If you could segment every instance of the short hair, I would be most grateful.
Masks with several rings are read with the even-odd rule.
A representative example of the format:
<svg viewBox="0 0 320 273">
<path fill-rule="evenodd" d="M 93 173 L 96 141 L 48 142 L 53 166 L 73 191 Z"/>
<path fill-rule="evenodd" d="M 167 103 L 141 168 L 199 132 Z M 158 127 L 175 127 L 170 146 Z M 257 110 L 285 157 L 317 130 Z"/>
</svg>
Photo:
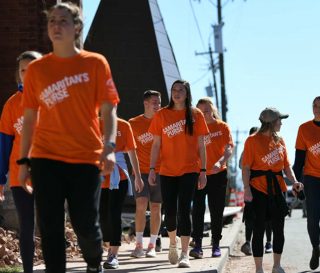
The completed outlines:
<svg viewBox="0 0 320 273">
<path fill-rule="evenodd" d="M 16 60 L 17 62 L 15 76 L 15 78 L 18 85 L 21 81 L 19 74 L 19 62 L 22 60 L 33 60 L 38 59 L 42 57 L 42 54 L 36 51 L 25 51 L 19 55 Z"/>
<path fill-rule="evenodd" d="M 313 106 L 318 99 L 320 102 L 320 96 L 316 96 L 318 97 L 315 97 L 313 101 Z"/>
<path fill-rule="evenodd" d="M 145 91 L 143 95 L 143 99 L 144 101 L 148 99 L 153 96 L 157 96 L 157 97 L 161 98 L 161 93 L 157 91 L 153 90 L 148 90 L 146 91 Z"/>
</svg>

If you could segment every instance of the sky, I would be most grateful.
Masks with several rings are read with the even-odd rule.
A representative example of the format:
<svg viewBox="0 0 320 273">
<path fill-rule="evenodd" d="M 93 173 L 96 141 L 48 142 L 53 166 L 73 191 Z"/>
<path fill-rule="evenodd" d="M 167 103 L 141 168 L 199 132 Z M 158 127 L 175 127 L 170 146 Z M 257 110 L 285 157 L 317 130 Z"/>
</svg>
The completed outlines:
<svg viewBox="0 0 320 273">
<path fill-rule="evenodd" d="M 236 130 L 239 130 L 239 154 L 242 150 L 244 142 L 251 127 L 260 125 L 258 118 L 261 111 L 266 107 L 276 107 L 281 112 L 289 114 L 289 118 L 284 120 L 280 134 L 285 140 L 289 154 L 290 162 L 294 161 L 296 135 L 300 124 L 313 118 L 312 109 L 312 102 L 315 96 L 320 96 L 320 15 L 320 0 L 222 0 L 223 33 L 224 59 L 225 82 L 228 104 L 227 121 L 233 133 L 234 140 L 236 140 Z M 217 24 L 217 13 L 216 0 L 157 0 L 174 52 L 182 78 L 190 82 L 194 104 L 202 97 L 206 96 L 205 87 L 212 82 L 212 74 L 209 68 L 209 56 L 196 56 L 194 52 L 207 52 L 209 43 L 214 49 L 213 32 L 212 25 Z M 85 32 L 86 35 L 99 0 L 84 0 Z M 218 70 L 216 76 L 218 83 L 221 79 Z M 217 62 L 217 53 L 214 57 Z"/>
</svg>

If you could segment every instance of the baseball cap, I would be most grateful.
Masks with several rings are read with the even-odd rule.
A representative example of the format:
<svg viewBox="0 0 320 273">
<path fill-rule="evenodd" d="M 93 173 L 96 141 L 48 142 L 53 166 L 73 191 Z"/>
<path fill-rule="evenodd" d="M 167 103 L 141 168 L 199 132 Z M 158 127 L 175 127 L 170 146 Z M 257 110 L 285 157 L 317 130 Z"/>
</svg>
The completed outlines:
<svg viewBox="0 0 320 273">
<path fill-rule="evenodd" d="M 279 112 L 276 108 L 268 107 L 261 112 L 259 119 L 261 122 L 265 122 L 267 123 L 272 122 L 278 119 L 285 119 L 289 117 L 289 115 L 287 114 L 283 114 Z"/>
</svg>

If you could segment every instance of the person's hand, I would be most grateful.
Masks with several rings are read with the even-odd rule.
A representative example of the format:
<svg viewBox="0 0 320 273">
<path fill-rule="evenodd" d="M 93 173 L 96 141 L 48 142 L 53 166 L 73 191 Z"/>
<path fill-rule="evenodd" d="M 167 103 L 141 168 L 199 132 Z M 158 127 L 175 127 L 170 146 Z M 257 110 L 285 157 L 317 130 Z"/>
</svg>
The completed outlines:
<svg viewBox="0 0 320 273">
<path fill-rule="evenodd" d="M 115 154 L 113 150 L 108 147 L 104 147 L 102 154 L 101 152 L 100 161 L 100 167 L 102 175 L 106 175 L 111 173 L 112 172 L 116 162 Z"/>
<path fill-rule="evenodd" d="M 143 192 L 142 191 L 144 187 L 144 182 L 141 177 L 142 176 L 137 177 L 139 176 L 135 176 L 135 189 L 137 193 Z"/>
<path fill-rule="evenodd" d="M 22 165 L 20 165 L 19 170 L 18 179 L 21 186 L 24 190 L 31 194 L 33 193 L 33 188 L 28 183 L 29 180 L 30 182 L 30 167 L 28 165 L 24 164 Z"/>
<path fill-rule="evenodd" d="M 222 165 L 220 161 L 217 161 L 213 166 L 213 174 L 214 174 L 218 173 L 221 169 Z"/>
<path fill-rule="evenodd" d="M 300 191 L 303 190 L 304 186 L 301 182 L 295 182 L 292 187 L 293 191 L 292 191 L 295 197 L 296 196 L 297 196 Z"/>
<path fill-rule="evenodd" d="M 148 177 L 148 181 L 149 185 L 154 186 L 156 185 L 156 173 L 154 169 L 150 169 L 149 175 Z"/>
<path fill-rule="evenodd" d="M 207 181 L 206 172 L 200 172 L 200 174 L 198 180 L 198 190 L 201 190 L 205 188 Z"/>
<path fill-rule="evenodd" d="M 0 185 L 0 202 L 3 202 L 5 199 L 4 193 L 4 189 L 5 185 Z"/>
<path fill-rule="evenodd" d="M 252 195 L 252 193 L 250 187 L 246 187 L 244 190 L 244 201 L 247 202 L 251 202 L 253 198 Z"/>
</svg>

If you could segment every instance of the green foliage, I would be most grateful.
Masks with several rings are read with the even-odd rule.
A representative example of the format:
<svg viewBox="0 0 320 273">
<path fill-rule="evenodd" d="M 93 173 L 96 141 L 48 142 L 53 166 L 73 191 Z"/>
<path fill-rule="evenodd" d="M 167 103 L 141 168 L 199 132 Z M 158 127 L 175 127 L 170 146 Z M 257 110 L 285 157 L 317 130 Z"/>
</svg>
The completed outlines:
<svg viewBox="0 0 320 273">
<path fill-rule="evenodd" d="M 0 266 L 0 273 L 19 273 L 23 272 L 23 271 L 22 267 L 18 266 L 11 266 L 13 267 L 5 266 L 7 267 L 3 267 L 1 268 Z"/>
</svg>

